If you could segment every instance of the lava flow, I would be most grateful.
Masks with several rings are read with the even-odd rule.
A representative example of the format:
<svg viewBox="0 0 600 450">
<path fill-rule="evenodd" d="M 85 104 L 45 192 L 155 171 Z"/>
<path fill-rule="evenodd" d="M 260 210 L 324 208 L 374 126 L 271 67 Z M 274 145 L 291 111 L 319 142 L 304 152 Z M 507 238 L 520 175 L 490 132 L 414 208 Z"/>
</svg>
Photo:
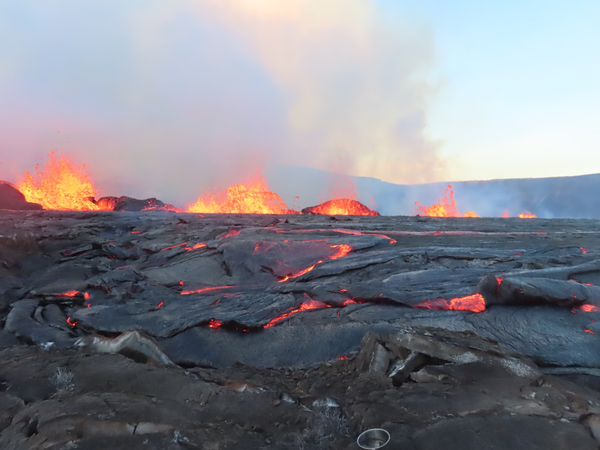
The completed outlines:
<svg viewBox="0 0 600 450">
<path fill-rule="evenodd" d="M 334 254 L 326 258 L 328 260 L 334 260 L 345 256 L 351 252 L 353 248 L 349 245 L 345 244 L 334 245 L 336 244 L 330 244 L 330 247 L 335 250 Z M 283 282 L 287 281 L 292 278 L 296 278 L 307 273 L 311 271 L 318 265 L 323 263 L 326 260 L 324 259 L 318 261 L 314 264 L 296 273 L 288 275 L 278 281 Z"/>
<path fill-rule="evenodd" d="M 215 286 L 213 287 L 207 287 L 194 290 L 183 290 L 180 295 L 185 295 L 198 294 L 206 292 L 209 292 L 217 290 L 226 289 L 233 287 L 234 286 Z"/>
<path fill-rule="evenodd" d="M 287 233 L 296 233 L 319 232 L 333 232 L 352 235 L 359 236 L 371 235 L 381 237 L 389 240 L 391 245 L 397 243 L 397 241 L 384 234 L 380 234 L 374 231 L 360 231 L 345 229 L 312 229 L 288 230 L 284 230 L 272 227 L 266 227 L 267 230 L 273 231 L 280 234 Z"/>
<path fill-rule="evenodd" d="M 57 210 L 100 210 L 105 209 L 89 200 L 96 196 L 95 188 L 85 172 L 85 166 L 77 168 L 62 154 L 59 158 L 53 150 L 48 156 L 48 161 L 41 170 L 36 164 L 35 175 L 26 172 L 24 177 L 17 185 L 18 190 L 25 195 L 28 202 L 41 204 L 44 209 Z"/>
<path fill-rule="evenodd" d="M 248 214 L 297 214 L 297 212 L 292 210 L 288 210 L 282 199 L 276 194 L 271 192 L 265 177 L 259 171 L 256 176 L 246 184 L 240 184 L 231 186 L 224 192 L 208 192 L 197 200 L 193 205 L 189 206 L 187 212 L 196 213 Z"/>
<path fill-rule="evenodd" d="M 474 218 L 479 216 L 475 212 L 471 211 L 461 215 L 456 208 L 456 203 L 454 199 L 454 192 L 450 184 L 444 192 L 444 197 L 438 200 L 438 203 L 428 207 L 426 207 L 418 202 L 414 202 L 418 209 L 418 214 L 433 217 L 467 217 Z"/>
<path fill-rule="evenodd" d="M 481 312 L 485 311 L 485 300 L 481 294 L 478 293 L 468 296 L 456 298 L 449 300 L 442 299 L 425 301 L 414 306 L 414 308 L 435 309 L 455 310 L 464 311 Z"/>
<path fill-rule="evenodd" d="M 63 293 L 54 294 L 55 297 L 65 297 L 70 298 L 78 296 L 81 294 L 80 291 L 75 290 L 71 290 Z"/>
<path fill-rule="evenodd" d="M 283 320 L 289 317 L 302 311 L 330 307 L 332 306 L 321 302 L 310 299 L 303 302 L 300 306 L 269 321 L 264 327 L 265 329 L 272 327 L 276 325 Z"/>
<path fill-rule="evenodd" d="M 150 200 L 148 205 L 142 209 L 143 212 L 152 211 L 178 212 L 183 212 L 181 209 L 173 207 L 172 205 L 167 205 L 161 206 L 157 205 L 154 201 Z M 114 210 L 114 205 L 113 208 Z"/>
</svg>

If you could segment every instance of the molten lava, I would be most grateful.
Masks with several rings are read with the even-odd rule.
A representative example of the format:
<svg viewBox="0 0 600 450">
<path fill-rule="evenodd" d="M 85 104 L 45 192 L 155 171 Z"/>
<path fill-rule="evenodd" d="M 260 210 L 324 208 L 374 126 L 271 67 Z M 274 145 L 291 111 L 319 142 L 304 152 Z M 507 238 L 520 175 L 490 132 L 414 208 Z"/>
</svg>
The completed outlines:
<svg viewBox="0 0 600 450">
<path fill-rule="evenodd" d="M 223 323 L 214 319 L 211 319 L 208 325 L 208 327 L 213 328 L 221 328 L 223 325 Z"/>
<path fill-rule="evenodd" d="M 599 312 L 600 310 L 600 308 L 590 304 L 582 304 L 579 309 L 582 311 L 587 312 Z"/>
<path fill-rule="evenodd" d="M 418 214 L 433 217 L 467 217 L 474 218 L 479 216 L 475 212 L 471 211 L 461 215 L 456 208 L 456 203 L 454 199 L 454 192 L 450 184 L 444 192 L 444 197 L 438 200 L 438 203 L 428 207 L 426 207 L 418 202 L 414 202 L 418 209 Z"/>
<path fill-rule="evenodd" d="M 183 247 L 182 249 L 186 251 L 190 251 L 195 250 L 201 248 L 207 247 L 207 244 L 203 243 L 198 243 L 191 247 Z"/>
<path fill-rule="evenodd" d="M 518 215 L 519 218 L 522 219 L 528 219 L 537 218 L 537 215 L 530 213 L 532 212 L 526 211 L 525 212 Z"/>
<path fill-rule="evenodd" d="M 265 228 L 276 233 L 296 233 L 319 232 L 334 232 L 358 236 L 371 235 L 378 236 L 389 240 L 391 245 L 397 243 L 397 241 L 384 234 L 380 234 L 374 231 L 359 231 L 344 229 L 317 229 L 283 230 L 271 227 Z M 403 232 L 398 232 L 401 234 Z"/>
<path fill-rule="evenodd" d="M 114 211 L 115 207 L 119 201 L 119 198 L 110 196 L 112 197 L 103 197 L 96 201 L 95 203 L 97 207 L 101 210 L 106 211 Z"/>
<path fill-rule="evenodd" d="M 496 291 L 496 295 L 499 296 L 499 293 L 500 287 L 503 281 L 503 278 L 499 277 L 496 277 L 497 285 Z"/>
<path fill-rule="evenodd" d="M 222 240 L 227 238 L 236 236 L 240 234 L 241 230 L 231 230 L 225 235 L 218 239 Z"/>
<path fill-rule="evenodd" d="M 303 302 L 300 306 L 269 321 L 264 327 L 265 329 L 272 327 L 276 325 L 283 320 L 302 311 L 330 307 L 332 306 L 321 302 L 310 299 Z"/>
<path fill-rule="evenodd" d="M 142 209 L 143 212 L 152 211 L 179 212 L 184 212 L 184 211 L 171 205 L 167 204 L 163 206 L 160 206 L 155 203 L 156 202 L 150 201 L 148 205 Z"/>
<path fill-rule="evenodd" d="M 197 213 L 249 214 L 293 214 L 298 212 L 292 210 L 288 210 L 282 199 L 276 194 L 271 192 L 265 177 L 259 171 L 256 176 L 247 183 L 230 186 L 225 192 L 208 192 L 202 196 L 192 205 L 188 207 L 188 212 Z"/>
<path fill-rule="evenodd" d="M 28 202 L 37 203 L 49 210 L 100 210 L 105 209 L 89 200 L 96 196 L 96 190 L 85 172 L 85 166 L 77 168 L 62 154 L 59 158 L 53 150 L 48 156 L 48 160 L 44 167 L 40 169 L 37 165 L 35 176 L 26 171 L 24 178 L 17 185 L 18 190 L 24 194 Z"/>
<path fill-rule="evenodd" d="M 329 244 L 331 248 L 335 250 L 334 254 L 325 259 L 334 260 L 345 256 L 352 251 L 352 246 L 345 244 L 338 244 L 340 245 Z M 285 282 L 292 278 L 296 278 L 307 273 L 311 271 L 318 265 L 323 263 L 326 260 L 324 259 L 318 261 L 314 264 L 296 273 L 288 275 L 278 281 L 281 282 Z"/>
<path fill-rule="evenodd" d="M 225 289 L 233 287 L 234 286 L 216 286 L 212 287 L 207 287 L 194 290 L 183 290 L 180 295 L 186 295 L 197 294 L 214 291 L 217 290 Z"/>
<path fill-rule="evenodd" d="M 372 210 L 363 204 L 353 199 L 334 199 L 313 207 L 306 208 L 302 210 L 303 214 L 339 215 L 352 215 L 375 216 L 380 216 L 377 211 Z"/>
<path fill-rule="evenodd" d="M 71 290 L 66 292 L 60 293 L 52 294 L 53 297 L 65 298 L 69 298 L 80 297 L 83 295 L 84 299 L 85 298 L 85 294 L 83 294 L 79 291 L 75 290 Z"/>
<path fill-rule="evenodd" d="M 430 300 L 420 303 L 414 306 L 415 308 L 436 309 L 457 310 L 464 311 L 481 312 L 485 311 L 485 300 L 481 294 L 477 293 L 475 294 L 458 298 L 454 298 L 448 301 L 444 299 Z"/>
<path fill-rule="evenodd" d="M 187 244 L 187 242 L 183 242 L 185 243 L 182 243 L 171 246 L 161 249 L 161 251 L 165 251 L 176 248 L 186 246 Z"/>
</svg>

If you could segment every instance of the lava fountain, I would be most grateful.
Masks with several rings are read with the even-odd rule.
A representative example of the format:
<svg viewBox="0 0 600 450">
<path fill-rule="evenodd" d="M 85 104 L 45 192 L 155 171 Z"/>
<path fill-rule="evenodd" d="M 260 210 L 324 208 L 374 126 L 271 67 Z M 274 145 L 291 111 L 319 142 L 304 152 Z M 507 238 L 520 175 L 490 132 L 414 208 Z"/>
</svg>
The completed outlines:
<svg viewBox="0 0 600 450">
<path fill-rule="evenodd" d="M 526 219 L 537 218 L 537 215 L 530 213 L 532 212 L 526 211 L 525 212 L 518 215 L 519 218 L 522 219 Z"/>
<path fill-rule="evenodd" d="M 46 210 L 102 210 L 103 208 L 93 203 L 90 199 L 96 197 L 96 191 L 91 181 L 85 171 L 85 164 L 81 168 L 75 167 L 64 155 L 58 156 L 54 150 L 48 154 L 48 162 L 41 168 L 36 164 L 35 174 L 25 173 L 24 177 L 17 185 L 18 190 L 24 194 L 28 202 L 41 204 Z"/>
<path fill-rule="evenodd" d="M 454 198 L 454 192 L 451 184 L 447 188 L 444 192 L 444 197 L 438 200 L 438 203 L 428 207 L 422 205 L 418 202 L 414 202 L 418 209 L 417 214 L 433 217 L 470 217 L 472 218 L 479 217 L 475 212 L 471 211 L 461 215 L 456 208 L 456 202 Z"/>
<path fill-rule="evenodd" d="M 298 214 L 298 212 L 288 209 L 286 205 L 280 197 L 271 191 L 265 178 L 260 171 L 248 183 L 235 185 L 229 187 L 224 191 L 219 191 L 215 189 L 212 193 L 209 191 L 199 198 L 193 205 L 189 206 L 187 212 L 198 213 L 246 214 Z"/>
</svg>

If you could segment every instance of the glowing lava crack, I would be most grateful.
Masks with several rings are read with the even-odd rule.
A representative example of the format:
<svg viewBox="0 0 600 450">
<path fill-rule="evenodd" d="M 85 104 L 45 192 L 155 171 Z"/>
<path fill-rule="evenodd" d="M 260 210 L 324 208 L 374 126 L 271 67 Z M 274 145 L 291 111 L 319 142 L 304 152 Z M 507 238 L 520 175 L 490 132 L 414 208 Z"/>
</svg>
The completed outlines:
<svg viewBox="0 0 600 450">
<path fill-rule="evenodd" d="M 272 327 L 276 325 L 283 320 L 291 316 L 300 312 L 310 310 L 324 308 L 328 308 L 332 306 L 321 302 L 310 299 L 304 302 L 300 306 L 277 317 L 269 321 L 264 327 L 265 329 Z"/>
<path fill-rule="evenodd" d="M 345 244 L 334 245 L 336 244 L 330 244 L 330 247 L 336 251 L 334 254 L 324 259 L 318 261 L 314 264 L 296 273 L 288 275 L 278 281 L 280 282 L 284 282 L 290 279 L 299 277 L 311 271 L 318 265 L 323 263 L 327 260 L 334 260 L 345 256 L 351 252 L 353 248 L 349 245 Z"/>
<path fill-rule="evenodd" d="M 415 308 L 434 309 L 456 310 L 460 311 L 483 312 L 486 308 L 484 297 L 480 294 L 477 293 L 472 295 L 446 300 L 445 299 L 429 300 L 418 304 L 414 306 Z"/>
</svg>

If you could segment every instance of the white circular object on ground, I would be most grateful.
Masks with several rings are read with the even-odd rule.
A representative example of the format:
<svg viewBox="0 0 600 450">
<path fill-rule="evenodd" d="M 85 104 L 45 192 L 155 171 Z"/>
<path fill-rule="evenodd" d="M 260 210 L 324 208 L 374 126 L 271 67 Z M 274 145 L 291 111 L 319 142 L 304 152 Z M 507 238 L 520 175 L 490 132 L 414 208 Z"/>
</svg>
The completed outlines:
<svg viewBox="0 0 600 450">
<path fill-rule="evenodd" d="M 390 440 L 390 434 L 385 430 L 380 428 L 376 428 L 367 430 L 360 434 L 357 440 L 357 444 L 363 449 L 373 450 L 381 448 L 387 444 Z"/>
</svg>

